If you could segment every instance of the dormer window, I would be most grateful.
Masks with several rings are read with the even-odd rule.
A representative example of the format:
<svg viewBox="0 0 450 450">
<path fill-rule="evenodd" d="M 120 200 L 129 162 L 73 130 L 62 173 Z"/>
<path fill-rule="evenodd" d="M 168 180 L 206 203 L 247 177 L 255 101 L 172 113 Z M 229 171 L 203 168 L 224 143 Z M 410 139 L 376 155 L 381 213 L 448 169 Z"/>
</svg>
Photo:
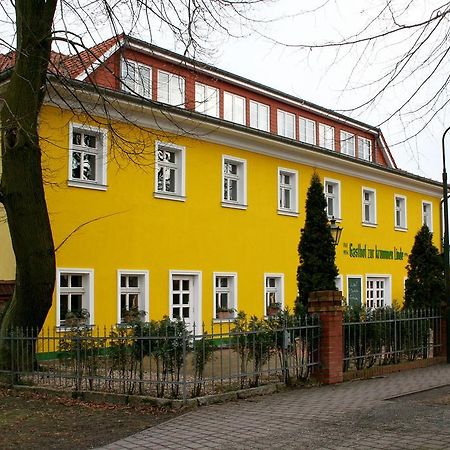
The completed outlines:
<svg viewBox="0 0 450 450">
<path fill-rule="evenodd" d="M 121 89 L 126 92 L 141 96 L 150 99 L 152 98 L 152 71 L 151 67 L 137 62 L 125 59 L 121 59 Z"/>
</svg>

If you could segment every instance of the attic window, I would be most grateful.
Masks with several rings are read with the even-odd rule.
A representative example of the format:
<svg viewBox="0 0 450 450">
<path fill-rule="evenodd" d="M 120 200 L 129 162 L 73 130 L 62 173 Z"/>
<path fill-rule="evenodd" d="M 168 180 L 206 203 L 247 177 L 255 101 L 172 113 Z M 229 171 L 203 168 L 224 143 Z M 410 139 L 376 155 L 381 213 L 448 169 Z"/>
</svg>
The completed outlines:
<svg viewBox="0 0 450 450">
<path fill-rule="evenodd" d="M 151 99 L 152 95 L 152 71 L 151 67 L 137 62 L 123 59 L 121 61 L 121 88 L 123 91 Z"/>
</svg>

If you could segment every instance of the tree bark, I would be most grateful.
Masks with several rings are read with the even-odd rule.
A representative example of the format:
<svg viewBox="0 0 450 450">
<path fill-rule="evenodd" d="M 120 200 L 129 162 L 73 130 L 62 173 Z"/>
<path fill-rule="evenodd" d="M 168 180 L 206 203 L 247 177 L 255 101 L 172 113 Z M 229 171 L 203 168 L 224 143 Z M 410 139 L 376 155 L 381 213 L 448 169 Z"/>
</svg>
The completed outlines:
<svg viewBox="0 0 450 450">
<path fill-rule="evenodd" d="M 16 0 L 17 39 L 16 62 L 3 99 L 0 117 L 2 128 L 2 175 L 0 183 L 0 200 L 4 205 L 16 260 L 16 285 L 12 300 L 8 304 L 0 326 L 0 334 L 6 335 L 11 327 L 28 327 L 41 330 L 51 305 L 55 278 L 55 261 L 54 246 L 44 191 L 41 163 L 41 152 L 38 133 L 38 119 L 46 88 L 46 76 L 50 57 L 52 26 L 57 0 Z M 7 349 L 3 346 L 2 353 Z"/>
</svg>

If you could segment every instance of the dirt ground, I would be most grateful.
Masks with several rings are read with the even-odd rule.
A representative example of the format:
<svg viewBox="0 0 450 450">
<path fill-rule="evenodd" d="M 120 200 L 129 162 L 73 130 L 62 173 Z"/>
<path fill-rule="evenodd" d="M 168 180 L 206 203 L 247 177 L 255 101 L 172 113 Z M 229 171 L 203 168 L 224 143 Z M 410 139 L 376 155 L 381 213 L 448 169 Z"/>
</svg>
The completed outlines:
<svg viewBox="0 0 450 450">
<path fill-rule="evenodd" d="M 151 407 L 133 407 L 87 403 L 82 401 L 63 398 L 59 399 L 36 394 L 24 393 L 0 388 L 0 449 L 58 449 L 62 450 L 94 448 L 114 441 L 174 417 L 175 413 L 171 411 L 166 411 Z"/>
</svg>

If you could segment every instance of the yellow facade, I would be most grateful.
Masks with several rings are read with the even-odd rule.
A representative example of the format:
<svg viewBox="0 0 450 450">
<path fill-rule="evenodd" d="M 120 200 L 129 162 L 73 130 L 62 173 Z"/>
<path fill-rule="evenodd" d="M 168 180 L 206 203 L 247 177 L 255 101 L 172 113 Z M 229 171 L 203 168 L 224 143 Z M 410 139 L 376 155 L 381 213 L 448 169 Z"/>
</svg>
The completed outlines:
<svg viewBox="0 0 450 450">
<path fill-rule="evenodd" d="M 395 183 L 411 184 L 412 190 L 390 185 L 393 174 L 374 169 L 379 181 L 368 181 L 364 167 L 358 177 L 323 168 L 319 157 L 316 165 L 297 162 L 282 147 L 283 158 L 214 142 L 207 135 L 165 138 L 185 148 L 185 201 L 176 201 L 155 197 L 154 136 L 147 142 L 149 158 L 143 166 L 128 163 L 126 157 L 115 149 L 108 134 L 107 190 L 103 191 L 67 186 L 68 170 L 68 150 L 70 123 L 83 123 L 83 118 L 47 105 L 42 112 L 40 124 L 47 182 L 46 193 L 56 247 L 65 241 L 57 251 L 57 269 L 92 270 L 92 322 L 100 326 L 118 323 L 118 270 L 148 272 L 149 318 L 157 319 L 170 314 L 170 272 L 194 274 L 197 282 L 196 309 L 200 320 L 209 323 L 214 317 L 214 273 L 231 273 L 236 275 L 236 308 L 258 316 L 264 316 L 264 274 L 282 274 L 284 278 L 284 305 L 292 308 L 297 294 L 296 273 L 298 262 L 297 247 L 305 216 L 304 205 L 312 173 L 316 169 L 322 179 L 329 178 L 340 182 L 342 238 L 337 249 L 337 262 L 342 280 L 343 296 L 347 297 L 347 276 L 361 275 L 363 300 L 365 277 L 382 275 L 391 281 L 389 296 L 392 302 L 402 302 L 407 260 L 415 235 L 422 223 L 422 200 L 432 203 L 435 245 L 439 240 L 439 201 L 438 187 L 395 175 Z M 247 209 L 222 207 L 222 155 L 245 159 L 247 167 Z M 298 191 L 299 213 L 297 217 L 277 213 L 278 191 L 278 171 L 279 167 L 298 171 Z M 362 225 L 362 186 L 376 190 L 377 226 L 371 227 Z M 407 231 L 396 231 L 394 225 L 394 195 L 404 195 L 407 200 Z M 0 279 L 13 276 L 11 258 L 3 250 Z M 57 324 L 57 290 L 45 326 L 52 327 Z M 375 250 L 394 251 L 395 246 L 396 252 L 393 258 L 402 256 L 397 251 L 406 252 L 401 259 L 379 259 Z M 138 132 L 128 124 L 126 131 L 130 137 Z"/>
</svg>

